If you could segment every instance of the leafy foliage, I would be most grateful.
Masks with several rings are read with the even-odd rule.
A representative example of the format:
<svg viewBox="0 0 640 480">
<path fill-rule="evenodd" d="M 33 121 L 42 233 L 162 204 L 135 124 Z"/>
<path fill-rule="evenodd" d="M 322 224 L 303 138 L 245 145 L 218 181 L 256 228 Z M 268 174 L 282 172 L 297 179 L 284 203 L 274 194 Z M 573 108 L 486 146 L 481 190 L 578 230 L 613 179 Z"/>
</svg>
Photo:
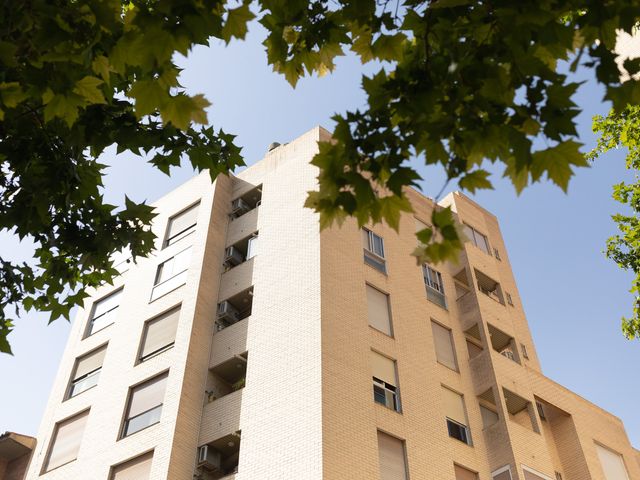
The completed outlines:
<svg viewBox="0 0 640 480">
<path fill-rule="evenodd" d="M 244 38 L 256 11 L 269 34 L 264 43 L 269 63 L 294 86 L 302 76 L 332 72 L 336 58 L 351 49 L 364 62 L 383 62 L 378 73 L 362 81 L 368 100 L 367 108 L 337 116 L 334 142 L 322 144 L 313 162 L 320 168 L 319 191 L 310 194 L 307 204 L 320 212 L 323 227 L 352 215 L 361 223 L 384 221 L 397 228 L 401 212 L 412 210 L 404 191 L 421 179 L 408 162 L 416 157 L 428 165 L 442 165 L 448 177 L 470 191 L 493 187 L 483 161 L 500 163 L 518 191 L 546 177 L 565 190 L 575 168 L 587 166 L 577 141 L 574 118 L 581 111 L 571 98 L 578 86 L 557 68 L 561 60 L 591 67 L 617 111 L 640 99 L 640 84 L 632 80 L 621 85 L 613 51 L 617 28 L 629 32 L 640 17 L 640 6 L 636 0 L 395 0 L 256 0 L 77 1 L 27 0 L 18 9 L 6 2 L 0 9 L 0 170 L 0 230 L 12 230 L 37 242 L 36 265 L 14 264 L 0 257 L 0 351 L 10 351 L 6 336 L 12 327 L 7 307 L 35 308 L 51 312 L 51 319 L 68 315 L 69 309 L 83 300 L 86 288 L 110 281 L 115 274 L 109 256 L 129 245 L 133 255 L 145 255 L 152 249 L 153 237 L 148 229 L 153 214 L 148 206 L 128 201 L 122 211 L 104 203 L 99 191 L 104 167 L 96 161 L 107 146 L 152 157 L 150 162 L 166 174 L 186 156 L 197 170 L 209 169 L 212 178 L 243 163 L 232 136 L 206 126 L 208 101 L 202 95 L 188 95 L 178 83 L 179 70 L 172 60 L 176 52 L 185 55 L 194 45 L 207 44 L 211 37 L 227 41 Z M 449 209 L 435 209 L 431 228 L 421 232 L 425 247 L 416 253 L 417 259 L 437 261 L 455 257 L 463 241 Z M 547 144 L 536 151 L 534 140 Z"/>
<path fill-rule="evenodd" d="M 9 307 L 49 311 L 52 319 L 68 316 L 70 308 L 86 298 L 86 289 L 110 281 L 116 274 L 110 255 L 128 246 L 134 256 L 149 254 L 155 240 L 148 227 L 154 215 L 150 206 L 127 199 L 122 210 L 105 203 L 99 189 L 105 166 L 95 160 L 109 145 L 116 144 L 118 151 L 152 155 L 151 162 L 168 175 L 170 167 L 178 164 L 186 155 L 197 170 L 209 168 L 212 178 L 243 163 L 232 136 L 208 127 L 196 129 L 192 123 L 207 124 L 205 108 L 210 104 L 201 95 L 185 95 L 177 80 L 179 71 L 171 59 L 176 51 L 185 54 L 193 44 L 206 44 L 211 34 L 227 40 L 245 35 L 241 24 L 252 17 L 245 12 L 238 24 L 238 13 L 217 2 L 135 2 L 123 4 L 117 0 L 71 2 L 43 0 L 29 0 L 18 8 L 6 2 L 1 6 L 0 75 L 0 228 L 36 242 L 35 263 L 13 263 L 0 256 L 0 351 L 11 352 L 6 337 L 12 328 Z"/>
<path fill-rule="evenodd" d="M 593 122 L 593 131 L 600 134 L 597 147 L 587 155 L 592 161 L 611 149 L 627 148 L 626 168 L 634 172 L 634 182 L 629 184 L 622 182 L 613 187 L 613 199 L 628 207 L 630 214 L 616 214 L 612 216 L 618 227 L 619 233 L 608 239 L 606 254 L 608 258 L 616 262 L 621 268 L 632 271 L 635 275 L 630 292 L 634 296 L 633 315 L 629 318 L 622 318 L 622 330 L 629 339 L 640 338 L 640 179 L 638 173 L 640 169 L 640 105 L 630 105 L 619 114 L 612 110 L 607 117 L 595 116 Z"/>
</svg>

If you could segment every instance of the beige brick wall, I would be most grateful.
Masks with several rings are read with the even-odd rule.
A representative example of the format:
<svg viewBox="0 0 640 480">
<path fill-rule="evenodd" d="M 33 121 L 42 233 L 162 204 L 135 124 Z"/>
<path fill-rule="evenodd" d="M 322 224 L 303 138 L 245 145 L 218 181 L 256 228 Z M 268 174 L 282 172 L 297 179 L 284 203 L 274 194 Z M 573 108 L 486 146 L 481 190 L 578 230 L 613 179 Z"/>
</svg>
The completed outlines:
<svg viewBox="0 0 640 480">
<path fill-rule="evenodd" d="M 57 479 L 86 478 L 86 472 L 91 472 L 92 478 L 106 479 L 111 466 L 150 450 L 155 449 L 151 477 L 158 480 L 168 478 L 170 463 L 172 471 L 180 472 L 176 478 L 191 478 L 204 392 L 209 342 L 220 271 L 203 271 L 205 251 L 211 248 L 207 240 L 214 199 L 224 195 L 226 179 L 222 178 L 213 187 L 207 174 L 201 174 L 153 204 L 158 212 L 153 228 L 158 238 L 157 249 L 149 258 L 141 259 L 110 286 L 104 285 L 92 295 L 92 299 L 98 299 L 121 286 L 125 287 L 115 323 L 90 337 L 82 339 L 92 302 L 88 299 L 84 308 L 77 313 L 41 425 L 37 445 L 27 478 Z M 160 424 L 118 441 L 129 387 L 168 369 L 169 374 Z M 77 460 L 40 476 L 55 423 L 87 409 L 91 409 Z M 182 306 L 175 344 L 172 349 L 139 365 L 135 364 L 144 322 L 182 301 Z M 98 386 L 63 402 L 75 358 L 107 342 L 108 346 Z M 189 245 L 193 244 L 191 262 L 186 285 L 150 303 L 149 298 L 158 265 Z M 160 249 L 168 217 L 200 199 L 197 231 L 174 245 Z M 183 443 L 172 450 L 174 437 Z M 205 287 L 197 288 L 203 279 Z"/>
<path fill-rule="evenodd" d="M 364 264 L 360 232 L 354 221 L 318 233 L 318 215 L 302 207 L 308 191 L 316 188 L 317 169 L 308 163 L 317 150 L 317 139 L 330 139 L 327 131 L 317 128 L 267 154 L 265 159 L 232 178 L 220 177 L 213 187 L 206 173 L 195 178 L 155 203 L 159 214 L 153 227 L 161 242 L 168 217 L 201 198 L 197 233 L 133 265 L 113 286 L 103 286 L 91 296 L 95 300 L 124 285 L 124 293 L 116 324 L 82 340 L 91 301 L 78 312 L 42 424 L 28 479 L 63 479 L 86 478 L 107 479 L 110 466 L 154 449 L 151 479 L 192 479 L 197 447 L 238 429 L 242 431 L 238 480 L 378 479 L 377 429 L 405 440 L 411 480 L 454 479 L 453 462 L 478 472 L 487 480 L 493 470 L 510 463 L 515 480 L 522 480 L 522 464 L 552 477 L 557 470 L 568 480 L 604 480 L 593 442 L 599 442 L 623 455 L 632 480 L 640 480 L 640 453 L 630 447 L 621 421 L 543 376 L 496 217 L 462 195 L 450 194 L 441 204 L 452 205 L 459 218 L 487 236 L 492 248 L 498 248 L 502 261 L 467 243 L 459 264 L 440 265 L 449 307 L 445 310 L 427 300 L 421 268 L 410 254 L 416 246 L 415 219 L 428 223 L 434 203 L 413 190 L 408 192 L 416 213 L 402 215 L 399 234 L 383 224 L 369 227 L 384 238 L 388 276 Z M 166 370 L 170 371 L 160 424 L 118 441 L 129 387 Z M 86 409 L 91 411 L 77 460 L 39 477 L 55 423 Z M 135 364 L 144 321 L 182 302 L 175 347 L 142 364 Z M 397 361 L 402 414 L 392 411 L 373 402 L 370 355 L 372 349 Z M 248 352 L 246 388 L 208 403 L 205 393 L 210 381 L 208 368 L 244 351 Z M 149 298 L 157 265 L 190 244 L 194 246 L 186 285 L 150 303 Z M 107 342 L 109 346 L 98 386 L 63 402 L 75 358 Z M 252 316 L 216 334 L 213 329 L 217 302 L 254 285 Z M 469 446 L 447 436 L 442 394 L 443 385 L 463 395 L 473 444 Z M 368 283 L 390 295 L 394 337 L 389 337 L 368 326 L 365 287 Z M 258 255 L 223 274 L 222 263 L 223 248 L 259 230 Z M 451 329 L 460 372 L 449 369 L 436 361 L 431 326 L 432 319 Z M 261 206 L 229 224 L 230 201 L 259 184 L 263 185 Z M 514 305 L 503 305 L 478 291 L 473 274 L 475 268 L 494 279 L 513 297 Z M 489 323 L 515 339 L 521 366 L 489 348 Z M 533 429 L 521 425 L 528 412 L 509 419 L 503 387 L 531 402 Z M 501 420 L 484 430 L 477 397 L 490 388 Z M 470 361 L 464 331 L 477 323 L 485 349 Z M 470 273 L 471 290 L 457 302 L 453 276 L 464 267 Z M 536 397 L 566 413 L 543 423 L 533 408 Z M 525 344 L 530 359 L 523 359 L 520 343 Z"/>
</svg>

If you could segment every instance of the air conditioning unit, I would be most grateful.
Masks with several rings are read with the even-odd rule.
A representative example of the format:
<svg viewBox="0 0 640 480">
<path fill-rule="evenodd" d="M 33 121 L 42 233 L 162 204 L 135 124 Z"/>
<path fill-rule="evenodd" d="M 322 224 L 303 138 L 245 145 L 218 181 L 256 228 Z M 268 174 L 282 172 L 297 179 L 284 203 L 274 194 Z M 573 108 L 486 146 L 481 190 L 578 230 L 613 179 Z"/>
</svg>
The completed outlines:
<svg viewBox="0 0 640 480">
<path fill-rule="evenodd" d="M 232 201 L 231 208 L 231 216 L 238 217 L 249 211 L 250 209 L 249 205 L 241 198 L 239 198 Z"/>
<path fill-rule="evenodd" d="M 209 445 L 203 445 L 198 450 L 198 467 L 206 470 L 213 471 L 220 471 L 221 467 L 221 454 L 208 446 Z"/>
<path fill-rule="evenodd" d="M 244 257 L 242 253 L 235 247 L 231 246 L 231 247 L 226 248 L 225 252 L 224 261 L 225 266 L 230 267 L 238 265 L 244 261 Z"/>
<path fill-rule="evenodd" d="M 236 323 L 240 318 L 240 314 L 228 301 L 224 301 L 218 304 L 218 309 L 217 313 L 218 321 L 222 321 L 229 325 Z"/>
</svg>

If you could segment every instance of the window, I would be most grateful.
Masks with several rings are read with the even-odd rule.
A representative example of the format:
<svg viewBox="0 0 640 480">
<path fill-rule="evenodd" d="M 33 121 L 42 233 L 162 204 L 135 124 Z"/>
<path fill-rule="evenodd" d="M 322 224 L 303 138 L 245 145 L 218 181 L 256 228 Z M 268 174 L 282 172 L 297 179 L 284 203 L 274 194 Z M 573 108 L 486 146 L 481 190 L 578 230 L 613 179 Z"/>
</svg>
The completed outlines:
<svg viewBox="0 0 640 480">
<path fill-rule="evenodd" d="M 362 239 L 364 251 L 364 259 L 365 263 L 385 274 L 386 274 L 386 264 L 385 260 L 383 238 L 367 229 L 363 228 L 362 231 Z"/>
<path fill-rule="evenodd" d="M 379 431 L 377 432 L 378 440 L 379 462 L 380 476 L 380 480 L 407 480 L 407 465 L 404 441 Z"/>
<path fill-rule="evenodd" d="M 455 480 L 478 480 L 478 475 L 477 473 L 460 466 L 454 463 Z"/>
<path fill-rule="evenodd" d="M 153 456 L 153 452 L 150 452 L 123 463 L 112 468 L 112 472 L 109 480 L 146 480 L 149 478 Z"/>
<path fill-rule="evenodd" d="M 447 307 L 445 294 L 443 281 L 441 273 L 437 271 L 425 264 L 422 268 L 423 270 L 423 276 L 426 287 L 427 299 L 432 302 L 446 309 Z"/>
<path fill-rule="evenodd" d="M 480 345 L 474 341 L 469 340 L 471 339 L 466 339 L 466 342 L 469 355 L 469 358 L 473 358 L 482 353 L 483 349 L 481 345 Z"/>
<path fill-rule="evenodd" d="M 87 332 L 87 337 L 106 327 L 112 324 L 115 320 L 116 311 L 120 304 L 123 289 L 120 289 L 94 303 L 89 322 Z"/>
<path fill-rule="evenodd" d="M 507 292 L 506 295 L 507 303 L 512 306 L 514 306 L 514 304 L 511 296 L 510 293 Z"/>
<path fill-rule="evenodd" d="M 371 351 L 371 359 L 373 379 L 373 385 L 374 401 L 400 413 L 400 406 L 398 394 L 398 386 L 395 361 L 373 351 Z"/>
<path fill-rule="evenodd" d="M 483 428 L 487 428 L 494 424 L 498 422 L 499 418 L 498 414 L 495 411 L 488 408 L 483 405 L 480 405 L 480 409 L 481 415 L 483 422 Z"/>
<path fill-rule="evenodd" d="M 248 239 L 246 260 L 250 259 L 256 255 L 258 251 L 258 236 L 259 235 L 255 234 Z"/>
<path fill-rule="evenodd" d="M 560 472 L 554 471 L 556 480 L 563 480 L 562 475 Z"/>
<path fill-rule="evenodd" d="M 544 409 L 544 407 L 541 402 L 537 401 L 536 402 L 536 406 L 539 416 L 542 421 L 546 421 L 546 417 Z"/>
<path fill-rule="evenodd" d="M 369 325 L 387 335 L 392 336 L 392 327 L 390 314 L 389 297 L 388 295 L 367 284 L 366 287 L 366 291 L 368 311 L 368 317 Z"/>
<path fill-rule="evenodd" d="M 496 248 L 493 249 L 494 255 L 494 256 L 497 260 L 501 261 L 501 256 L 500 258 L 499 250 Z"/>
<path fill-rule="evenodd" d="M 476 269 L 474 269 L 478 287 L 480 291 L 494 300 L 504 305 L 504 301 L 503 296 L 502 289 L 499 283 Z"/>
<path fill-rule="evenodd" d="M 164 351 L 173 346 L 174 342 L 180 313 L 180 307 L 177 307 L 150 320 L 145 323 L 142 347 L 140 353 L 139 360 L 144 361 L 151 357 Z"/>
<path fill-rule="evenodd" d="M 144 429 L 159 422 L 163 403 L 164 395 L 168 373 L 164 373 L 131 389 L 122 437 L 125 437 Z"/>
<path fill-rule="evenodd" d="M 437 361 L 443 365 L 457 372 L 458 370 L 451 330 L 432 320 L 431 323 L 436 354 Z"/>
<path fill-rule="evenodd" d="M 512 480 L 511 472 L 510 467 L 509 465 L 502 467 L 492 473 L 492 480 Z"/>
<path fill-rule="evenodd" d="M 463 397 L 463 396 L 443 386 L 442 387 L 447 427 L 449 436 L 470 445 L 471 441 L 467 424 L 467 420 Z"/>
<path fill-rule="evenodd" d="M 623 457 L 619 454 L 603 446 L 596 443 L 595 445 L 598 457 L 600 461 L 604 474 L 606 480 L 630 480 L 624 463 Z"/>
<path fill-rule="evenodd" d="M 520 344 L 521 348 L 523 357 L 528 360 L 529 358 L 526 346 L 526 345 L 522 343 Z"/>
<path fill-rule="evenodd" d="M 486 236 L 480 233 L 472 227 L 466 224 L 463 225 L 465 235 L 470 239 L 468 240 L 487 254 L 487 255 L 491 255 L 487 238 Z"/>
<path fill-rule="evenodd" d="M 164 247 L 171 245 L 186 237 L 194 232 L 196 228 L 199 203 L 197 203 L 169 219 L 165 238 Z"/>
<path fill-rule="evenodd" d="M 77 359 L 75 363 L 74 373 L 72 379 L 67 398 L 73 397 L 97 385 L 105 354 L 107 349 L 107 344 Z"/>
<path fill-rule="evenodd" d="M 191 253 L 191 246 L 165 261 L 158 266 L 153 290 L 151 296 L 151 301 L 156 299 L 185 284 L 186 282 Z"/>
<path fill-rule="evenodd" d="M 89 414 L 89 409 L 75 416 L 56 424 L 43 471 L 47 472 L 70 462 L 76 459 L 81 443 L 83 434 Z"/>
</svg>

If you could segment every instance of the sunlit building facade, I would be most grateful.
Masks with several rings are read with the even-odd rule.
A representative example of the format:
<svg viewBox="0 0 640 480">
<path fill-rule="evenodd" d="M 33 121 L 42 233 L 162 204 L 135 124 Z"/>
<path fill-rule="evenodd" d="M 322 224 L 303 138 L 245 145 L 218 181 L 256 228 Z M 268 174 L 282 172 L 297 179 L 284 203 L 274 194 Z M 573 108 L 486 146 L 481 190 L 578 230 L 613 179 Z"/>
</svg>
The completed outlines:
<svg viewBox="0 0 640 480">
<path fill-rule="evenodd" d="M 287 144 L 272 146 L 264 159 L 236 175 L 219 177 L 213 184 L 205 172 L 155 202 L 157 246 L 152 256 L 133 263 L 123 255 L 116 282 L 94 291 L 76 317 L 44 417 L 27 479 L 200 480 L 409 480 L 640 480 L 640 454 L 631 446 L 620 420 L 543 376 L 496 217 L 463 195 L 453 192 L 439 203 L 452 206 L 469 239 L 458 264 L 418 265 L 411 253 L 416 247 L 415 231 L 429 222 L 435 203 L 415 191 L 408 191 L 415 213 L 402 215 L 399 234 L 384 224 L 359 228 L 354 221 L 319 232 L 318 214 L 302 207 L 308 191 L 316 189 L 318 171 L 309 162 L 329 133 L 318 127 Z"/>
</svg>

